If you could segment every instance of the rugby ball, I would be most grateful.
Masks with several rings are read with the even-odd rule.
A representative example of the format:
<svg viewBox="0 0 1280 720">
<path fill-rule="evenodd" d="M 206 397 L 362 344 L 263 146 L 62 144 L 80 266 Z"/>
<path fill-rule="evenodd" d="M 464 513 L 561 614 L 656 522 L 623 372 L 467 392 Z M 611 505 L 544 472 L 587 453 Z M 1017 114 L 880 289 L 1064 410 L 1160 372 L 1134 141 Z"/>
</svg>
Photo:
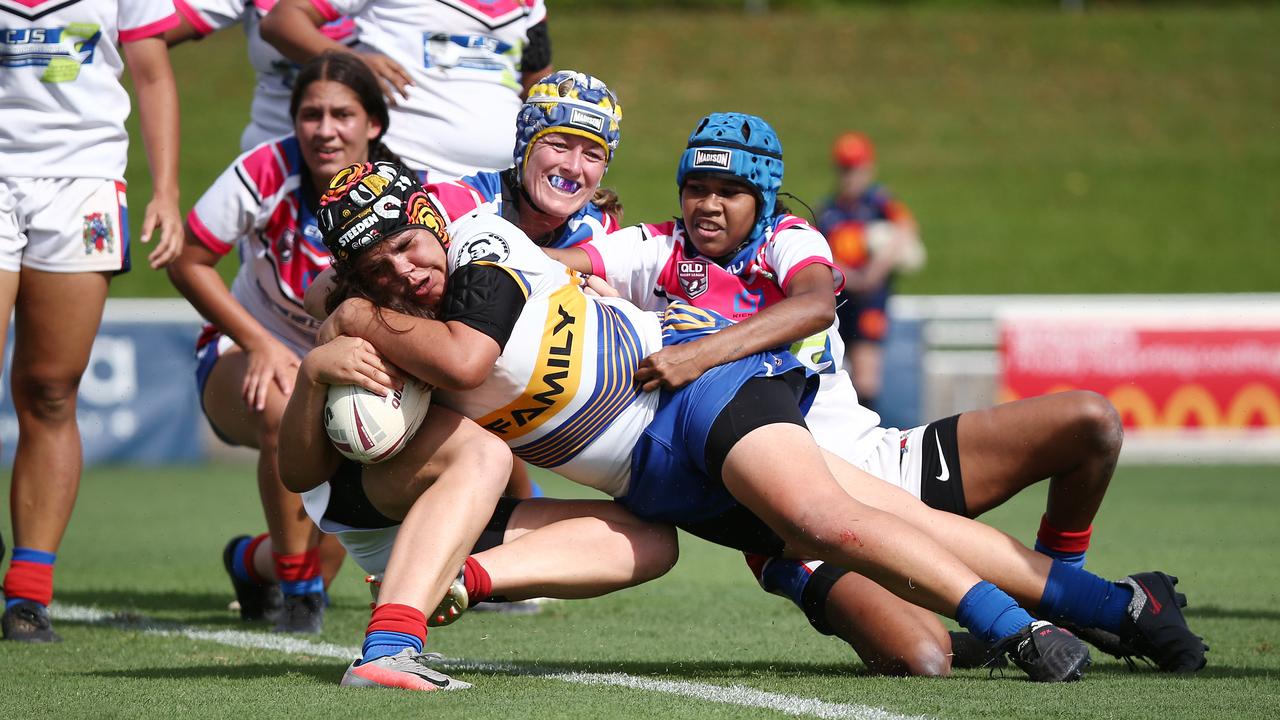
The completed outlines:
<svg viewBox="0 0 1280 720">
<path fill-rule="evenodd" d="M 429 407 L 431 394 L 429 386 L 412 379 L 401 389 L 383 397 L 356 385 L 334 385 L 329 387 L 324 412 L 324 424 L 328 437 L 341 454 L 354 461 L 364 464 L 375 464 L 389 459 L 398 453 L 419 428 Z"/>
</svg>

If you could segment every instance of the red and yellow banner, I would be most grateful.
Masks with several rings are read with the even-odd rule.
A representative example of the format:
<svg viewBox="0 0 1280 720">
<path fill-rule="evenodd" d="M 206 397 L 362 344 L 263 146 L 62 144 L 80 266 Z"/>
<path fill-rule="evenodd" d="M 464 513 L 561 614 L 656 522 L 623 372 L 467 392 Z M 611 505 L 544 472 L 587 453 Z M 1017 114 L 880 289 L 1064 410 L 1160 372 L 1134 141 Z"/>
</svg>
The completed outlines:
<svg viewBox="0 0 1280 720">
<path fill-rule="evenodd" d="M 1107 396 L 1121 414 L 1126 427 L 1138 429 L 1263 429 L 1280 431 L 1280 319 L 1250 327 L 1225 328 L 1200 320 L 1178 321 L 1174 318 L 1071 318 L 1026 315 L 1001 320 L 1002 401 L 1071 389 L 1093 390 Z"/>
</svg>

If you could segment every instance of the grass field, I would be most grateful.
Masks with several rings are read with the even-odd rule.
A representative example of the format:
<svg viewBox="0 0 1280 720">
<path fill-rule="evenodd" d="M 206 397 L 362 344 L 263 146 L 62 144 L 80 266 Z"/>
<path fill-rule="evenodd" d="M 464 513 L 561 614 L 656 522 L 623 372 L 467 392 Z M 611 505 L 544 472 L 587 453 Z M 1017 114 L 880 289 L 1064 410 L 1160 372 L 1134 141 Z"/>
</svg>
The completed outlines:
<svg viewBox="0 0 1280 720">
<path fill-rule="evenodd" d="M 1097 524 L 1089 566 L 1106 577 L 1159 567 L 1179 575 L 1192 603 L 1187 617 L 1212 646 L 1209 668 L 1191 679 L 1130 672 L 1119 661 L 1099 656 L 1082 683 L 1066 686 L 1033 686 L 1015 670 L 1002 677 L 969 670 L 948 681 L 867 678 L 847 646 L 815 634 L 786 601 L 757 592 L 737 555 L 684 536 L 678 567 L 659 581 L 603 599 L 555 603 L 535 617 L 471 614 L 452 627 L 432 631 L 428 647 L 464 663 L 456 674 L 477 686 L 468 692 L 437 695 L 342 690 L 336 685 L 368 619 L 367 598 L 357 570 L 349 564 L 335 582 L 323 637 L 286 646 L 260 626 L 245 626 L 225 608 L 232 597 L 218 558 L 226 537 L 261 526 L 249 466 L 220 466 L 165 469 L 105 468 L 88 473 L 59 561 L 55 605 L 63 644 L 39 647 L 0 642 L 0 718 L 135 717 L 550 717 L 605 718 L 825 717 L 882 718 L 919 715 L 941 718 L 1274 718 L 1280 715 L 1280 529 L 1275 521 L 1280 494 L 1274 468 L 1121 468 Z M 1033 534 L 1044 496 L 1034 491 L 992 514 L 988 520 L 1025 539 Z M 545 481 L 555 493 L 574 494 L 576 489 L 560 481 Z"/>
<path fill-rule="evenodd" d="M 727 12 L 556 13 L 553 2 L 551 23 L 556 66 L 591 71 L 616 87 L 625 108 L 622 145 L 606 181 L 620 190 L 630 222 L 660 220 L 676 213 L 673 170 L 693 123 L 707 111 L 737 109 L 763 114 L 777 126 L 788 157 L 785 188 L 813 205 L 829 191 L 828 143 L 837 132 L 854 127 L 870 132 L 880 147 L 882 177 L 918 214 L 931 258 L 926 271 L 901 283 L 902 291 L 924 293 L 1275 291 L 1280 288 L 1280 256 L 1274 250 L 1280 218 L 1280 149 L 1275 124 L 1280 92 L 1274 71 L 1280 66 L 1280 6 L 1211 9 L 1182 7 L 1102 9 L 1080 15 L 1062 14 L 1050 3 L 1039 9 L 829 9 L 750 16 Z M 188 208 L 235 155 L 247 114 L 252 80 L 237 29 L 174 50 L 183 110 L 183 208 Z M 116 295 L 173 295 L 163 276 L 140 269 L 116 282 Z M 141 143 L 135 143 L 130 175 L 135 224 L 148 195 Z"/>
</svg>

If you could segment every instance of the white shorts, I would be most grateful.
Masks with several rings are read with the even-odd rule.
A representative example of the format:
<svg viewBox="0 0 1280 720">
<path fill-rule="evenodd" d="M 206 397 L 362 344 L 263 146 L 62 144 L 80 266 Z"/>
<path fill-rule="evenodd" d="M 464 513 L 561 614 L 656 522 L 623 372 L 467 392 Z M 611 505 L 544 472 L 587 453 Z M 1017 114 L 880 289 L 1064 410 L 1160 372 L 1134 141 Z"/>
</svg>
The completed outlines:
<svg viewBox="0 0 1280 720">
<path fill-rule="evenodd" d="M 967 516 L 956 431 L 956 415 L 925 425 L 903 430 L 887 429 L 883 437 L 871 453 L 853 464 L 865 471 L 906 491 L 935 509 Z"/>
<path fill-rule="evenodd" d="M 888 430 L 879 426 L 880 418 L 875 412 L 859 404 L 855 390 L 848 375 L 843 369 L 835 373 L 818 375 L 819 387 L 809 410 L 805 414 L 805 421 L 819 446 L 852 464 L 858 465 L 859 461 L 871 454 Z"/>
<path fill-rule="evenodd" d="M 385 571 L 400 525 L 374 529 L 358 529 L 331 520 L 325 517 L 331 494 L 331 485 L 326 482 L 302 494 L 305 510 L 315 525 L 323 532 L 335 535 L 351 557 L 366 574 L 377 574 Z"/>
<path fill-rule="evenodd" d="M 129 270 L 128 217 L 124 182 L 115 180 L 55 178 L 2 178 L 0 182 L 0 271 L 17 272 L 23 267 L 49 272 L 73 273 Z"/>
</svg>

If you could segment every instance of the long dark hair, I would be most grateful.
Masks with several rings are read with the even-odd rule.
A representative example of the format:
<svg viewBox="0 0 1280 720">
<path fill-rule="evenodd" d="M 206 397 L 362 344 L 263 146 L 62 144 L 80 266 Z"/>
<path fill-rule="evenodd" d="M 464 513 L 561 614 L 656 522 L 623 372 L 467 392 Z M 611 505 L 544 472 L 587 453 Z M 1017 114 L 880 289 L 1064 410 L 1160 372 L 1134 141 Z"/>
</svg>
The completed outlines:
<svg viewBox="0 0 1280 720">
<path fill-rule="evenodd" d="M 302 66 L 294 80 L 289 109 L 291 120 L 295 121 L 305 92 L 314 83 L 320 81 L 331 81 L 345 86 L 355 94 L 366 113 L 380 125 L 380 134 L 370 143 L 368 162 L 384 161 L 401 162 L 400 158 L 389 150 L 382 142 L 390 122 L 388 108 L 378 80 L 364 62 L 352 52 L 338 51 L 326 51 L 313 58 Z"/>
<path fill-rule="evenodd" d="M 378 282 L 378 277 L 388 270 L 385 262 L 375 250 L 355 258 L 353 262 L 334 267 L 334 285 L 325 301 L 325 314 L 332 314 L 346 298 L 364 298 L 374 305 L 377 318 L 384 327 L 396 334 L 407 332 L 409 328 L 398 328 L 391 325 L 383 313 L 384 309 L 401 314 L 437 320 L 435 313 L 423 307 L 407 301 L 400 297 L 393 291 Z"/>
</svg>

